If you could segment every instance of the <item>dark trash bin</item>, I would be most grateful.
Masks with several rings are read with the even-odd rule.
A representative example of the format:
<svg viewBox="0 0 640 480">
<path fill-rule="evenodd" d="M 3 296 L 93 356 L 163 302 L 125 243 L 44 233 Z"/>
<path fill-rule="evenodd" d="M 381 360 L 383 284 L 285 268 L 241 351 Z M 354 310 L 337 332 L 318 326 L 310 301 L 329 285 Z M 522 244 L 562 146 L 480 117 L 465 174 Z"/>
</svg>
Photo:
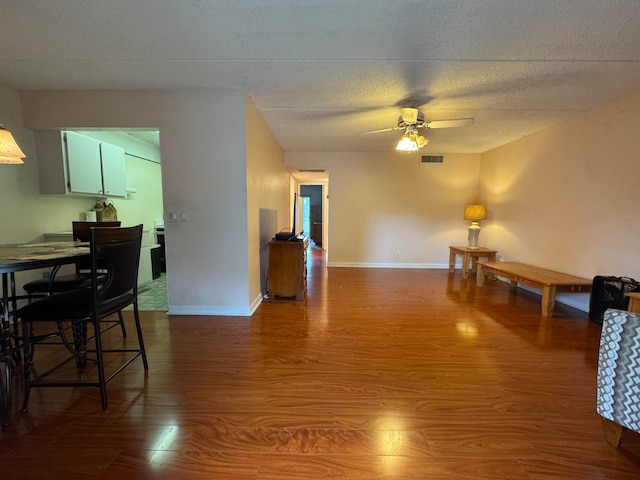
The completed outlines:
<svg viewBox="0 0 640 480">
<path fill-rule="evenodd" d="M 589 317 L 591 321 L 602 324 L 604 313 L 608 308 L 623 310 L 628 310 L 629 299 L 625 294 L 629 292 L 633 292 L 640 291 L 640 282 L 628 277 L 604 276 L 596 276 L 593 280 L 589 311 Z"/>
</svg>

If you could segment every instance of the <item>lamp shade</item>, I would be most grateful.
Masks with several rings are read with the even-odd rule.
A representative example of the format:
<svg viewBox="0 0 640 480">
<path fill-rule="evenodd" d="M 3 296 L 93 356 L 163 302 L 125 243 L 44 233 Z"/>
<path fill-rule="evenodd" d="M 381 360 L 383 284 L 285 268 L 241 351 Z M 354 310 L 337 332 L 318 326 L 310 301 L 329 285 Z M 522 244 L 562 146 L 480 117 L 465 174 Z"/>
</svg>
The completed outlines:
<svg viewBox="0 0 640 480">
<path fill-rule="evenodd" d="M 26 156 L 21 150 L 10 132 L 0 125 L 0 163 L 7 164 L 20 164 L 24 163 L 22 159 Z"/>
<path fill-rule="evenodd" d="M 485 205 L 466 205 L 464 212 L 464 220 L 470 220 L 476 222 L 480 220 L 486 219 L 486 209 Z"/>
</svg>

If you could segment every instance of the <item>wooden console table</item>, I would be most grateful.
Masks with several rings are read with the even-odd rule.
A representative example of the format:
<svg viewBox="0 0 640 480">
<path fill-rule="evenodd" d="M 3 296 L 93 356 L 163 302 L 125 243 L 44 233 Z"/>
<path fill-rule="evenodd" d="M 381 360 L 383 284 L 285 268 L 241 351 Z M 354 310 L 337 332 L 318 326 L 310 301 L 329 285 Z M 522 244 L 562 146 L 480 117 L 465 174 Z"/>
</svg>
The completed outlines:
<svg viewBox="0 0 640 480">
<path fill-rule="evenodd" d="M 591 292 L 592 280 L 554 271 L 517 262 L 479 262 L 477 272 L 477 286 L 482 288 L 486 275 L 497 275 L 511 280 L 511 286 L 515 288 L 521 283 L 542 290 L 542 316 L 547 317 L 552 317 L 555 304 L 555 295 L 559 292 Z"/>
<path fill-rule="evenodd" d="M 495 261 L 497 251 L 482 247 L 478 247 L 477 249 L 472 249 L 466 246 L 450 246 L 449 263 L 449 272 L 453 273 L 455 269 L 455 265 L 456 255 L 462 255 L 462 278 L 467 280 L 469 273 L 469 264 L 471 260 L 471 271 L 476 273 L 477 264 L 479 258 L 487 258 L 488 261 Z"/>
</svg>

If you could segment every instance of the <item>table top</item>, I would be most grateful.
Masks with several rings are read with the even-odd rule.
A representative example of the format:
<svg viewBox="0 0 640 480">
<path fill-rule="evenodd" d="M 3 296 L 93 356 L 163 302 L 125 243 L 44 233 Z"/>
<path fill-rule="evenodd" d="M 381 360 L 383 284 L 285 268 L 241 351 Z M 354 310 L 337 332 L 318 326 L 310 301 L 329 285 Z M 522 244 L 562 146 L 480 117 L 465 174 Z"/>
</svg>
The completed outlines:
<svg viewBox="0 0 640 480">
<path fill-rule="evenodd" d="M 454 251 L 462 252 L 475 253 L 483 253 L 481 254 L 490 253 L 497 253 L 497 250 L 490 249 L 485 247 L 471 248 L 467 246 L 450 246 L 449 248 Z"/>
<path fill-rule="evenodd" d="M 0 245 L 0 273 L 7 273 L 25 270 L 43 268 L 68 263 L 77 257 L 90 256 L 89 242 L 78 242 L 68 241 L 66 242 L 50 242 Z"/>
</svg>

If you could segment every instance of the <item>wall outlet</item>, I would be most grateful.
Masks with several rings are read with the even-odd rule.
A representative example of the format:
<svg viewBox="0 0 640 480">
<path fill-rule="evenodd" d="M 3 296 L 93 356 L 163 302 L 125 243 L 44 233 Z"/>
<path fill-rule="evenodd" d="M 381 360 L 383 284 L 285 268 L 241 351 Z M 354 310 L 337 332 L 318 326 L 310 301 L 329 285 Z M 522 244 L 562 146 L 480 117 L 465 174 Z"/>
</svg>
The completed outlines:
<svg viewBox="0 0 640 480">
<path fill-rule="evenodd" d="M 400 256 L 400 251 L 396 251 L 395 254 L 395 258 L 399 258 Z"/>
</svg>

